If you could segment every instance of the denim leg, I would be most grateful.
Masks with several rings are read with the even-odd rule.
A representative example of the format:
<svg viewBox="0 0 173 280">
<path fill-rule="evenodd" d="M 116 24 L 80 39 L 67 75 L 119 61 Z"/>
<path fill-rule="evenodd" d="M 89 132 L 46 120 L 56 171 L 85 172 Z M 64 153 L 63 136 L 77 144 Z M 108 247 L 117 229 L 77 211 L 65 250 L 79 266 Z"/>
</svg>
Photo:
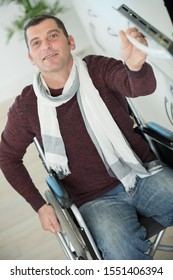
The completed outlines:
<svg viewBox="0 0 173 280">
<path fill-rule="evenodd" d="M 163 170 L 152 176 L 144 178 L 137 178 L 137 181 L 135 189 L 127 194 L 121 184 L 100 198 L 84 204 L 79 209 L 95 240 L 98 247 L 101 251 L 104 259 L 151 259 L 151 257 L 145 254 L 149 248 L 149 243 L 145 241 L 146 233 L 145 228 L 138 223 L 137 212 L 146 216 L 155 218 L 158 222 L 167 227 L 173 225 L 173 170 L 163 164 Z"/>
<path fill-rule="evenodd" d="M 145 240 L 146 234 L 145 228 L 140 225 L 138 221 L 137 214 L 136 210 L 133 204 L 133 198 L 128 195 L 125 191 L 123 186 L 121 184 L 109 192 L 105 195 L 95 200 L 86 203 L 80 207 L 80 211 L 92 235 L 95 240 L 97 245 L 101 252 L 104 259 L 110 259 L 114 260 L 117 259 L 121 260 L 140 259 L 150 259 L 152 258 L 144 253 L 148 250 L 150 244 Z"/>
<path fill-rule="evenodd" d="M 163 164 L 163 170 L 152 176 L 143 179 L 139 178 L 137 184 L 137 190 L 134 199 L 136 200 L 135 205 L 139 212 L 144 215 L 153 217 L 159 223 L 166 227 L 173 225 L 173 170 Z"/>
</svg>

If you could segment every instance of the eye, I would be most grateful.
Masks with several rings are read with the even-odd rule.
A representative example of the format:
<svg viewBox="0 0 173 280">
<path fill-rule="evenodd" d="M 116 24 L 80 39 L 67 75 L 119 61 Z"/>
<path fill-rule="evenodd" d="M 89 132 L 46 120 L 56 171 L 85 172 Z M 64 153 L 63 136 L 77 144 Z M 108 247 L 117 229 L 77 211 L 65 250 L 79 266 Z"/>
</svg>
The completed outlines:
<svg viewBox="0 0 173 280">
<path fill-rule="evenodd" d="M 40 41 L 35 41 L 32 43 L 32 47 L 37 47 L 40 43 Z"/>
<path fill-rule="evenodd" d="M 49 38 L 52 39 L 56 39 L 58 36 L 58 34 L 54 33 L 50 35 Z"/>
</svg>

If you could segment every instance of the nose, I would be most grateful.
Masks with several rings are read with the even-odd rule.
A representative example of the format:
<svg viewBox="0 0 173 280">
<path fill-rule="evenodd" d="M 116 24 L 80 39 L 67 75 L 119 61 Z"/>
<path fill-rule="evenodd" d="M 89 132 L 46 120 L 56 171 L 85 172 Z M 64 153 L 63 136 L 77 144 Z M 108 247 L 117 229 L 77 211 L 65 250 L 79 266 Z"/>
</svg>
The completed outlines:
<svg viewBox="0 0 173 280">
<path fill-rule="evenodd" d="M 52 45 L 50 41 L 48 40 L 44 40 L 42 43 L 42 50 L 45 50 L 52 49 Z"/>
</svg>

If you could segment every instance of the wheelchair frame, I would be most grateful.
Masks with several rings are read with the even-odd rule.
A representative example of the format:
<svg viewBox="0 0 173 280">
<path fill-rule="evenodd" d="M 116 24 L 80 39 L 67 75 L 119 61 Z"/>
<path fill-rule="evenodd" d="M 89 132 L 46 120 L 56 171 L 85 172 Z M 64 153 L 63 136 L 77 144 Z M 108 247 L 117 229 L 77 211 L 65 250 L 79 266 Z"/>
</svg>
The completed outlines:
<svg viewBox="0 0 173 280">
<path fill-rule="evenodd" d="M 48 204 L 50 204 L 54 209 L 61 226 L 62 231 L 59 234 L 57 231 L 56 235 L 67 258 L 71 260 L 101 260 L 102 258 L 100 253 L 87 227 L 87 226 L 78 209 L 71 199 L 61 181 L 57 177 L 54 171 L 50 169 L 46 161 L 46 159 L 42 149 L 36 137 L 35 136 L 34 142 L 39 154 L 41 160 L 48 173 L 46 180 L 49 189 L 45 191 L 45 196 Z M 138 114 L 134 108 L 130 100 L 127 99 L 131 115 L 133 116 L 139 130 L 150 144 L 151 148 L 158 158 L 160 158 L 157 144 L 161 145 L 173 151 L 173 132 L 170 131 L 154 123 L 150 123 L 143 125 Z M 151 245 L 150 251 L 147 253 L 153 257 L 157 249 L 169 251 L 173 251 L 173 246 L 161 245 L 160 243 L 166 229 L 151 218 L 141 217 L 143 218 L 138 220 L 147 228 L 154 228 L 148 233 L 147 239 L 150 239 L 152 236 L 157 235 Z"/>
<path fill-rule="evenodd" d="M 48 166 L 46 159 L 38 141 L 37 138 L 34 138 L 34 142 L 39 154 L 39 156 L 48 173 L 46 180 L 49 189 L 45 191 L 45 196 L 47 201 L 54 209 L 61 226 L 62 230 L 61 232 L 57 232 L 56 235 L 60 242 L 62 248 L 67 258 L 73 260 L 80 260 L 91 259 L 95 260 L 102 259 L 99 251 L 78 209 L 66 191 L 60 180 L 56 176 L 56 175 Z"/>
</svg>

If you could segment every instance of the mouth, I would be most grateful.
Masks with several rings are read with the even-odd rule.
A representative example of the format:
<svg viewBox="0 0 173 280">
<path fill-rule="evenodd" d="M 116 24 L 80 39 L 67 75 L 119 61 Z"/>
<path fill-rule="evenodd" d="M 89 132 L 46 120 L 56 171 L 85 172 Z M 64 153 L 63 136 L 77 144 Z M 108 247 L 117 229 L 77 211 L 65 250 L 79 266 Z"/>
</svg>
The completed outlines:
<svg viewBox="0 0 173 280">
<path fill-rule="evenodd" d="M 56 54 L 50 54 L 44 57 L 43 60 L 43 61 L 46 60 L 50 59 L 58 55 L 58 53 L 54 53 Z"/>
</svg>

